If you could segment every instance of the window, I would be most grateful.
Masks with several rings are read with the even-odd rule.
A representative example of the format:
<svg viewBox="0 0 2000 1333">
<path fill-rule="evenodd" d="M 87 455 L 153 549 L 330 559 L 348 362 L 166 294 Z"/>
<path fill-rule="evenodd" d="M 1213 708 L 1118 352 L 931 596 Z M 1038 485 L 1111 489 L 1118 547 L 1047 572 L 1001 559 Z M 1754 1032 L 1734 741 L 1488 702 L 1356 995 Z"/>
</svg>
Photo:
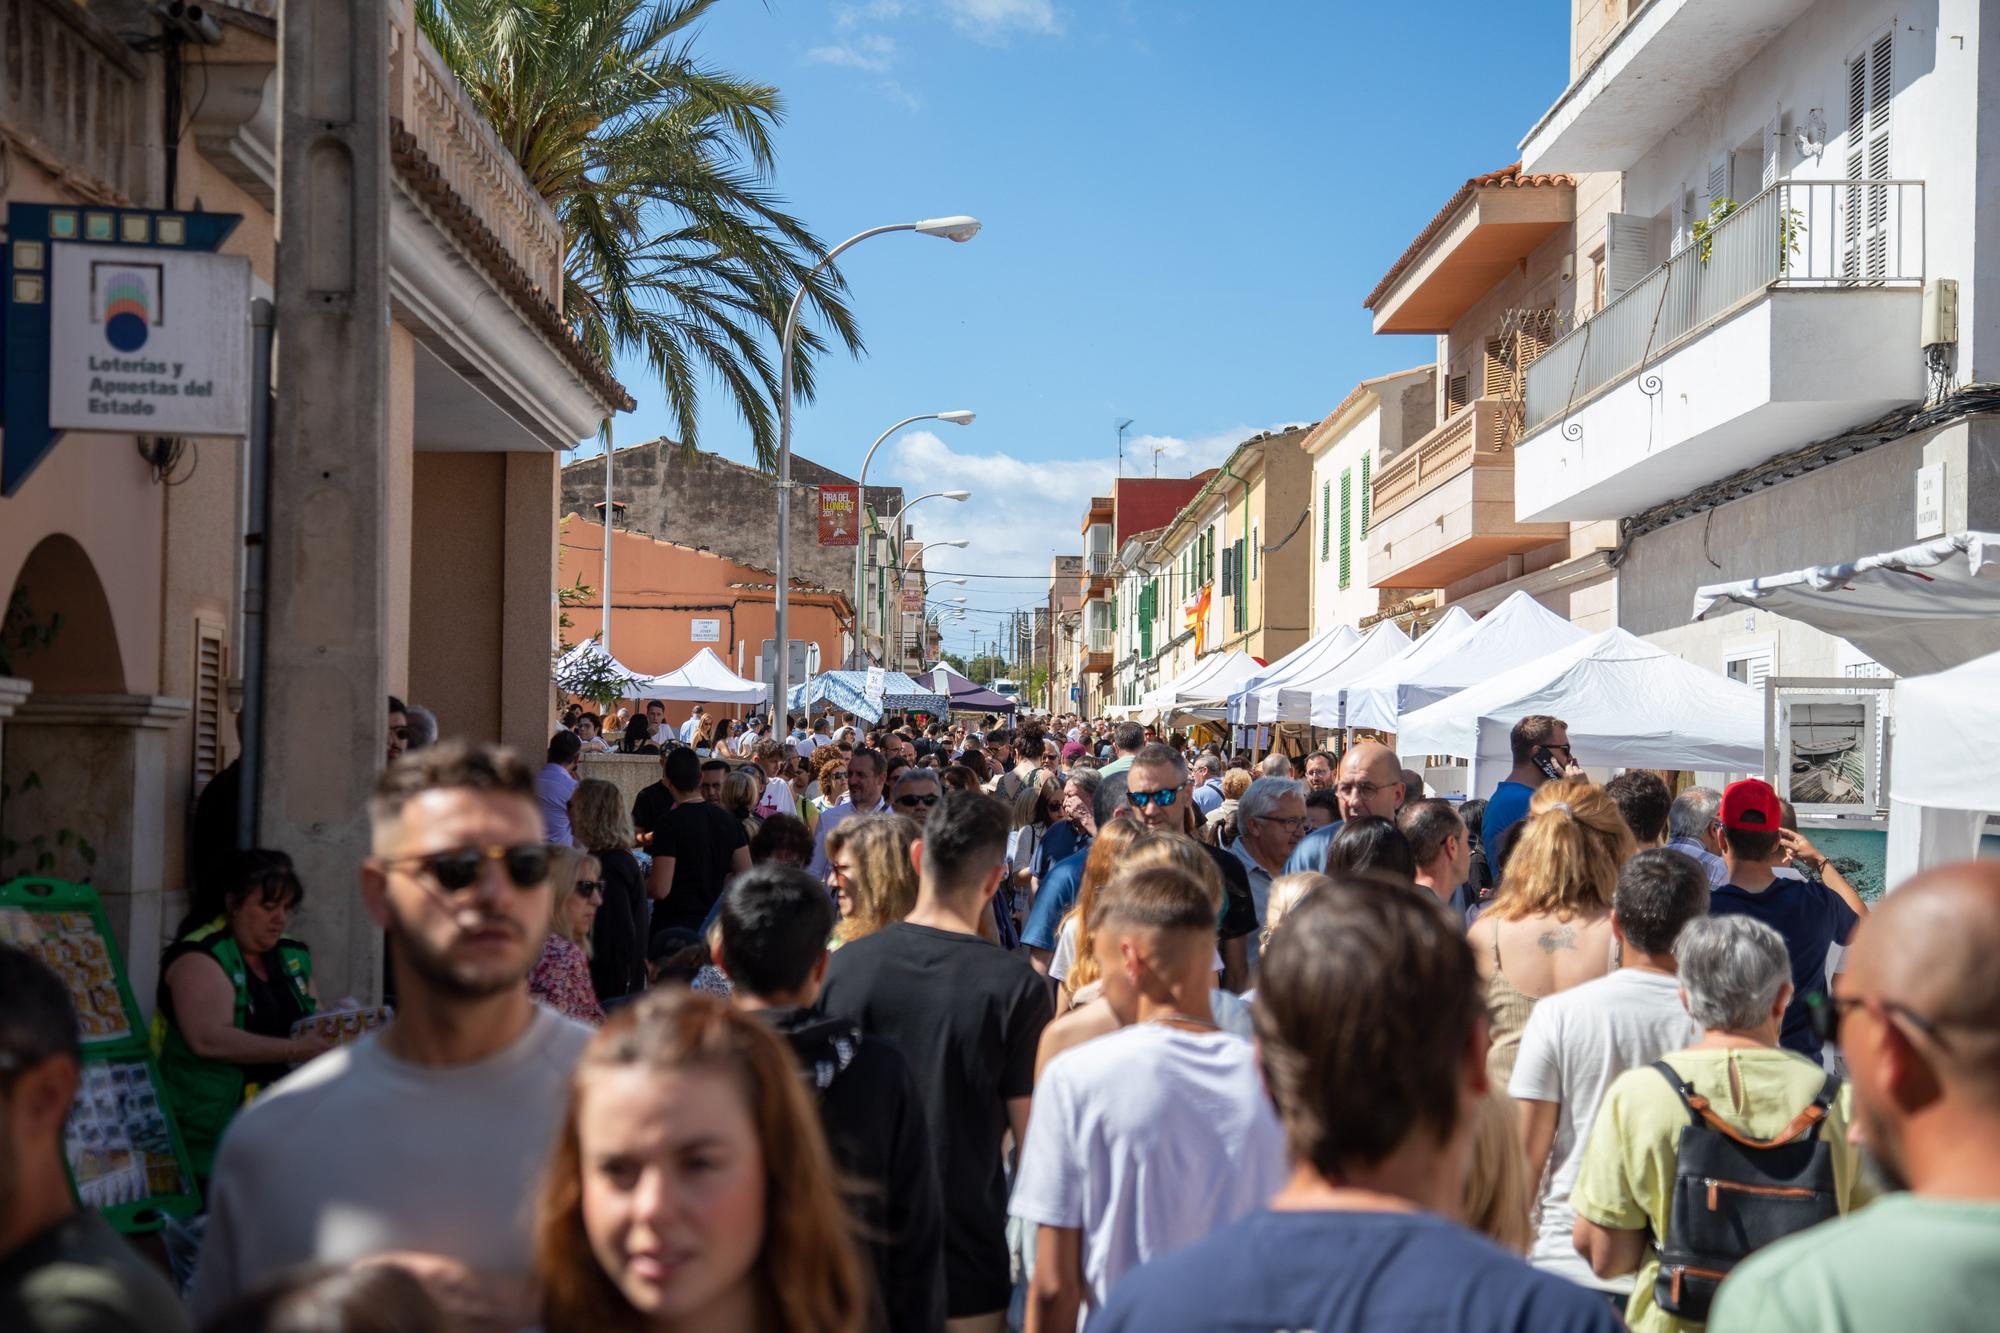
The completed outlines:
<svg viewBox="0 0 2000 1333">
<path fill-rule="evenodd" d="M 1469 399 L 1469 378 L 1467 374 L 1462 373 L 1448 377 L 1446 384 L 1446 416 L 1450 417 L 1467 406 Z"/>
<path fill-rule="evenodd" d="M 1854 181 L 1890 179 L 1890 130 L 1893 30 L 1882 34 L 1848 63 L 1848 85 L 1847 178 Z M 1850 279 L 1880 280 L 1888 274 L 1889 188 L 1856 185 L 1847 188 L 1843 238 L 1843 274 Z"/>
<path fill-rule="evenodd" d="M 1600 246 L 1590 255 L 1591 271 L 1590 313 L 1594 314 L 1605 307 L 1607 300 L 1607 284 L 1608 272 L 1605 259 L 1606 254 L 1605 247 Z"/>
<path fill-rule="evenodd" d="M 1739 651 L 1725 658 L 1725 674 L 1728 678 L 1761 691 L 1767 678 L 1774 672 L 1774 648 L 1769 645 L 1759 648 Z"/>
<path fill-rule="evenodd" d="M 1251 530 L 1249 542 L 1250 578 L 1254 582 L 1259 576 L 1260 555 L 1259 550 L 1259 525 L 1253 524 Z"/>
<path fill-rule="evenodd" d="M 1351 543 L 1352 469 L 1343 469 L 1340 476 L 1339 538 L 1338 565 L 1338 588 L 1347 589 L 1351 582 Z"/>
<path fill-rule="evenodd" d="M 1319 559 L 1323 563 L 1329 559 L 1331 543 L 1331 480 L 1323 480 L 1320 501 L 1321 518 Z"/>
<path fill-rule="evenodd" d="M 1368 536 L 1372 504 L 1371 481 L 1371 456 L 1364 453 L 1360 463 L 1359 526 L 1358 537 L 1364 542 Z"/>
<path fill-rule="evenodd" d="M 1237 584 L 1232 602 L 1233 626 L 1235 631 L 1241 632 L 1246 628 L 1248 595 L 1243 576 L 1245 566 L 1246 544 L 1244 539 L 1239 538 L 1232 545 Z"/>
<path fill-rule="evenodd" d="M 197 618 L 193 716 L 192 789 L 196 797 L 224 767 L 221 717 L 224 705 L 225 631 L 218 621 Z"/>
</svg>

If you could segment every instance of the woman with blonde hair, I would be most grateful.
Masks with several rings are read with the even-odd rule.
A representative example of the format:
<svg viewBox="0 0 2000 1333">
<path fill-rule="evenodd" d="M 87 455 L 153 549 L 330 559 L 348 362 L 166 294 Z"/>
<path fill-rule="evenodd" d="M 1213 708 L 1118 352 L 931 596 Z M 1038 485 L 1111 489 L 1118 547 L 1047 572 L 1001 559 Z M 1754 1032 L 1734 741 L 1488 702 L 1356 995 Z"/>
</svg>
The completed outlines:
<svg viewBox="0 0 2000 1333">
<path fill-rule="evenodd" d="M 612 1001 L 644 989 L 647 983 L 645 954 L 649 935 L 650 907 L 644 876 L 631 850 L 636 840 L 629 805 L 616 785 L 603 779 L 588 778 L 578 782 L 568 804 L 572 841 L 598 861 L 603 890 L 590 936 L 590 973 L 599 1001 Z"/>
<path fill-rule="evenodd" d="M 873 933 L 907 916 L 917 902 L 918 878 L 911 853 L 919 831 L 915 822 L 897 814 L 853 817 L 836 825 L 827 837 L 825 853 L 832 868 L 831 879 L 841 917 L 830 946 L 835 948 Z"/>
<path fill-rule="evenodd" d="M 593 1026 L 602 1024 L 605 1016 L 591 979 L 589 954 L 591 930 L 600 905 L 603 887 L 598 859 L 573 847 L 553 847 L 549 876 L 552 889 L 550 929 L 541 956 L 528 976 L 529 993 L 559 1013 Z"/>
<path fill-rule="evenodd" d="M 551 1330 L 670 1330 L 674 1333 L 860 1333 L 870 1318 L 870 1293 L 818 1115 L 790 1049 L 769 1026 L 720 998 L 674 988 L 652 994 L 618 1012 L 585 1050 L 571 1075 L 569 1105 L 542 1188 L 536 1223 L 536 1270 L 544 1292 L 541 1326 Z"/>
<path fill-rule="evenodd" d="M 1521 1150 L 1519 1120 L 1515 1104 L 1502 1085 L 1492 1084 L 1476 1111 L 1472 1158 L 1464 1183 L 1461 1220 L 1467 1228 L 1480 1232 L 1516 1256 L 1525 1258 L 1533 1243 L 1532 1198 L 1526 1160 Z"/>
<path fill-rule="evenodd" d="M 1503 1088 L 1511 1074 L 1528 1015 L 1539 998 L 1609 973 L 1617 966 L 1618 944 L 1610 922 L 1611 903 L 1620 869 L 1637 848 L 1615 802 L 1602 788 L 1582 777 L 1547 781 L 1532 797 L 1527 818 L 1515 841 L 1500 890 L 1468 932 L 1481 974 L 1486 979 L 1492 1020 L 1488 1065 L 1490 1079 Z"/>
<path fill-rule="evenodd" d="M 1334 881 L 1329 875 L 1311 871 L 1302 871 L 1281 875 L 1271 882 L 1266 908 L 1266 919 L 1259 938 L 1259 952 L 1267 949 L 1274 934 L 1287 914 L 1311 892 Z"/>
<path fill-rule="evenodd" d="M 755 838 L 761 828 L 761 821 L 752 813 L 764 787 L 760 774 L 744 768 L 734 768 L 723 778 L 720 805 L 741 823 L 748 838 Z"/>
<path fill-rule="evenodd" d="M 1057 940 L 1048 975 L 1059 984 L 1058 1013 L 1063 1012 L 1095 996 L 1094 986 L 1081 1001 L 1078 994 L 1097 979 L 1097 966 L 1091 949 L 1092 935 L 1089 927 L 1097 896 L 1114 876 L 1129 868 L 1125 861 L 1126 853 L 1147 834 L 1141 825 L 1130 818 L 1117 818 L 1100 829 L 1086 859 L 1075 902 L 1058 927 Z"/>
</svg>

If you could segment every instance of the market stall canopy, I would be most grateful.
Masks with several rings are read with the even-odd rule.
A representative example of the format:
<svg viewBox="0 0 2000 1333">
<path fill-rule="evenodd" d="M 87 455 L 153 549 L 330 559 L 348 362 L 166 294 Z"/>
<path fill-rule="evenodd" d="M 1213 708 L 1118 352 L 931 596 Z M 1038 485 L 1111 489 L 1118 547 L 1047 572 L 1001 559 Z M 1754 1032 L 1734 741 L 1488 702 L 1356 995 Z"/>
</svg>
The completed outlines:
<svg viewBox="0 0 2000 1333">
<path fill-rule="evenodd" d="M 1739 605 L 1784 615 L 1844 639 L 1899 676 L 1941 671 L 2000 650 L 2000 533 L 1968 531 L 1842 564 L 1817 566 L 1788 573 L 1699 588 L 1692 613 L 1696 620 L 1722 615 Z"/>
<path fill-rule="evenodd" d="M 711 702 L 754 706 L 765 702 L 770 697 L 770 686 L 743 678 L 731 669 L 712 649 L 704 647 L 680 667 L 652 678 L 645 688 L 644 697 L 683 702 Z"/>
<path fill-rule="evenodd" d="M 985 713 L 1014 712 L 1018 701 L 983 687 L 946 665 L 940 663 L 925 674 L 935 690 L 948 696 L 950 711 Z"/>
<path fill-rule="evenodd" d="M 1265 695 L 1274 705 L 1277 690 L 1302 678 L 1320 674 L 1349 655 L 1362 638 L 1351 626 L 1339 625 L 1311 639 L 1296 649 L 1247 677 L 1229 695 L 1225 710 L 1230 721 L 1239 724 L 1253 724 L 1276 720 L 1266 704 Z"/>
<path fill-rule="evenodd" d="M 1246 652 L 1234 650 L 1224 653 L 1216 653 L 1202 659 L 1180 677 L 1147 693 L 1141 700 L 1142 710 L 1150 710 L 1161 715 L 1170 716 L 1192 705 L 1219 705 L 1246 678 L 1260 669 L 1262 664 Z"/>
<path fill-rule="evenodd" d="M 1316 675 L 1302 677 L 1288 684 L 1281 684 L 1257 707 L 1278 721 L 1307 722 L 1320 727 L 1339 727 L 1345 684 L 1358 679 L 1410 649 L 1412 642 L 1406 633 L 1391 620 L 1378 621 L 1339 661 L 1328 665 Z"/>
<path fill-rule="evenodd" d="M 1341 674 L 1341 678 L 1315 689 L 1311 717 L 1315 726 L 1340 728 L 1365 725 L 1381 727 L 1381 723 L 1356 721 L 1352 706 L 1356 691 L 1371 687 L 1395 687 L 1408 675 L 1442 659 L 1451 647 L 1478 623 L 1462 608 L 1453 605 L 1425 635 L 1409 642 L 1401 652 L 1365 671 Z"/>
<path fill-rule="evenodd" d="M 871 723 L 878 722 L 886 712 L 918 712 L 942 717 L 949 711 L 949 699 L 901 672 L 884 672 L 883 693 L 879 701 L 869 699 L 866 688 L 869 673 L 864 671 L 833 671 L 822 673 L 791 689 L 787 697 L 787 709 L 797 711 L 845 711 Z"/>
<path fill-rule="evenodd" d="M 1471 629 L 1420 664 L 1409 666 L 1395 684 L 1362 681 L 1347 691 L 1346 725 L 1397 733 L 1400 718 L 1505 671 L 1588 637 L 1588 633 L 1544 607 L 1525 591 L 1516 591 L 1472 625 Z"/>
<path fill-rule="evenodd" d="M 1890 826 L 1885 882 L 1895 885 L 1922 868 L 1971 858 L 1979 853 L 1986 815 L 2000 812 L 2000 653 L 1992 653 L 1937 674 L 1900 679 L 1894 687 L 1895 742 L 1891 753 Z"/>
<path fill-rule="evenodd" d="M 1468 791 L 1482 796 L 1513 767 L 1508 735 L 1516 720 L 1533 713 L 1563 718 L 1578 761 L 1592 768 L 1646 768 L 1761 773 L 1764 763 L 1764 721 L 1762 692 L 1694 665 L 1656 645 L 1614 628 L 1571 644 L 1403 717 L 1396 746 L 1405 757 L 1433 753 L 1473 759 Z"/>
<path fill-rule="evenodd" d="M 628 668 L 609 653 L 597 638 L 593 637 L 574 647 L 556 662 L 552 674 L 553 683 L 566 694 L 580 696 L 594 692 L 606 685 L 617 685 L 622 699 L 637 699 L 649 696 L 653 678 Z M 761 691 L 756 698 L 765 697 Z"/>
</svg>

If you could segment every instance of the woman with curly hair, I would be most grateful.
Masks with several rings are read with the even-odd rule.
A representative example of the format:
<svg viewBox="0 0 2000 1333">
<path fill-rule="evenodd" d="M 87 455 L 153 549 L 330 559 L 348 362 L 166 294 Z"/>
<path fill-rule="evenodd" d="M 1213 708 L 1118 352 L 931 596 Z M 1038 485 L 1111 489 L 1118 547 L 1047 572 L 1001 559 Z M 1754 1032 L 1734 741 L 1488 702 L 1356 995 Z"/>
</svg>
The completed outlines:
<svg viewBox="0 0 2000 1333">
<path fill-rule="evenodd" d="M 869 1319 L 870 1293 L 820 1122 L 790 1048 L 766 1024 L 719 998 L 674 988 L 654 993 L 618 1012 L 585 1050 L 571 1075 L 569 1105 L 539 1199 L 535 1262 L 544 1293 L 543 1326 L 552 1330 L 697 1330 L 712 1333 L 859 1333 Z"/>
<path fill-rule="evenodd" d="M 841 916 L 830 946 L 835 948 L 873 933 L 907 916 L 915 904 L 919 882 L 910 852 L 920 831 L 913 821 L 896 814 L 852 817 L 835 826 L 826 840 L 826 855 L 832 868 L 831 879 Z"/>
<path fill-rule="evenodd" d="M 1527 1018 L 1537 999 L 1606 974 L 1618 966 L 1618 940 L 1611 927 L 1611 903 L 1621 866 L 1637 851 L 1634 839 L 1615 802 L 1602 788 L 1582 777 L 1548 781 L 1536 791 L 1506 866 L 1501 888 L 1468 932 L 1481 974 L 1487 980 L 1492 1036 L 1488 1057 L 1489 1076 L 1503 1088 L 1512 1071 Z"/>
</svg>

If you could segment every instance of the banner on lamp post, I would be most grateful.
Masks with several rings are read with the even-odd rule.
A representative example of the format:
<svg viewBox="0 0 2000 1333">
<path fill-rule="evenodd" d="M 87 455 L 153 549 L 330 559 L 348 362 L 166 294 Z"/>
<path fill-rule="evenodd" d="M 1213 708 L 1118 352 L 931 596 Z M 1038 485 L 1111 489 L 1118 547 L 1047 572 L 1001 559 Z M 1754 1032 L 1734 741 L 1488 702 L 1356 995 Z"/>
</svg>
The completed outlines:
<svg viewBox="0 0 2000 1333">
<path fill-rule="evenodd" d="M 859 487 L 854 485 L 823 485 L 818 488 L 819 500 L 818 544 L 823 547 L 857 546 L 859 541 Z"/>
</svg>

